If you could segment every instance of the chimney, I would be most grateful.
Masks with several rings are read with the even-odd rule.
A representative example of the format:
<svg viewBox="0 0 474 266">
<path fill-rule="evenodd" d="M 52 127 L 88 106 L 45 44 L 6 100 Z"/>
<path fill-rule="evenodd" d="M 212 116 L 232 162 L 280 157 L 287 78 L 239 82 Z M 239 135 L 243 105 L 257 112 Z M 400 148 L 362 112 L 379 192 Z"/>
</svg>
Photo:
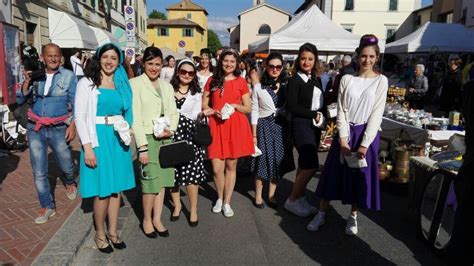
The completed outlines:
<svg viewBox="0 0 474 266">
<path fill-rule="evenodd" d="M 265 3 L 265 0 L 253 0 L 253 6 L 255 6 Z"/>
</svg>

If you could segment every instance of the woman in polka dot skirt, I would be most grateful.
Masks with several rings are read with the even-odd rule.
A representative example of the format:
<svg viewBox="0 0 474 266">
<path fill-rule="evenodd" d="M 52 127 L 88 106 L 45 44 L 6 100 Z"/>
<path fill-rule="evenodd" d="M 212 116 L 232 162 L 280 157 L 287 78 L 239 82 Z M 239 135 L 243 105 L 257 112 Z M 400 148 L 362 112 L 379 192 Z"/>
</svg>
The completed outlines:
<svg viewBox="0 0 474 266">
<path fill-rule="evenodd" d="M 171 192 L 172 198 L 174 205 L 174 210 L 170 220 L 176 222 L 179 218 L 182 207 L 180 199 L 180 186 L 186 186 L 188 197 L 190 204 L 190 216 L 188 221 L 190 226 L 194 227 L 198 225 L 197 207 L 199 184 L 207 179 L 204 172 L 204 156 L 205 152 L 203 148 L 197 145 L 192 142 L 192 136 L 195 126 L 195 121 L 200 113 L 202 106 L 202 94 L 196 74 L 196 67 L 192 61 L 188 59 L 183 59 L 178 63 L 177 70 L 172 77 L 171 82 L 175 92 L 175 97 L 176 105 L 180 115 L 178 127 L 174 136 L 174 141 L 180 141 L 185 140 L 190 144 L 192 144 L 195 152 L 196 159 L 186 164 L 182 165 L 176 167 L 175 180 L 175 186 Z"/>
</svg>

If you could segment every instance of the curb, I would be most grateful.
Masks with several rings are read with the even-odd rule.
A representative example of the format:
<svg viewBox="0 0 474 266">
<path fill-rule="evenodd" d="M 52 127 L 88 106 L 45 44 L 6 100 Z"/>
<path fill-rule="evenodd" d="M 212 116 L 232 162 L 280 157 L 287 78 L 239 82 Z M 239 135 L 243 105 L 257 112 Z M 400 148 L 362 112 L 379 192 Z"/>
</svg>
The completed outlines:
<svg viewBox="0 0 474 266">
<path fill-rule="evenodd" d="M 93 228 L 92 223 L 92 213 L 88 215 L 83 213 L 82 209 L 80 208 L 81 204 L 78 205 L 73 212 L 60 228 L 37 258 L 33 261 L 32 265 L 61 265 L 72 264 L 76 255 L 86 240 Z"/>
</svg>

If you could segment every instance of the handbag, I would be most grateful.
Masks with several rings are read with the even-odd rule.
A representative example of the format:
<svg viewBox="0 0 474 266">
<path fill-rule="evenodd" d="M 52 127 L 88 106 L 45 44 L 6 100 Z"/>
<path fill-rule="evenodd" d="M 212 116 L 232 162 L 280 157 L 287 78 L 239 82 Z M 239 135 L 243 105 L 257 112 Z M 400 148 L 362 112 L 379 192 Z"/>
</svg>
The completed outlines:
<svg viewBox="0 0 474 266">
<path fill-rule="evenodd" d="M 192 140 L 196 145 L 205 146 L 209 146 L 212 142 L 212 138 L 209 125 L 207 123 L 207 117 L 203 116 L 199 117 L 195 122 L 195 125 L 194 132 L 192 135 Z"/>
<path fill-rule="evenodd" d="M 158 155 L 159 163 L 162 168 L 172 168 L 182 164 L 188 163 L 189 162 L 195 160 L 195 153 L 192 145 L 190 145 L 184 140 L 180 141 L 167 144 L 163 145 L 159 148 Z"/>
<path fill-rule="evenodd" d="M 38 85 L 37 82 L 33 82 L 33 85 L 31 85 L 31 93 L 25 97 L 25 100 L 23 104 L 18 106 L 13 112 L 13 115 L 19 125 L 26 129 L 29 120 L 28 117 L 28 110 L 33 107 L 34 97 L 35 97 L 37 93 L 37 89 Z"/>
</svg>

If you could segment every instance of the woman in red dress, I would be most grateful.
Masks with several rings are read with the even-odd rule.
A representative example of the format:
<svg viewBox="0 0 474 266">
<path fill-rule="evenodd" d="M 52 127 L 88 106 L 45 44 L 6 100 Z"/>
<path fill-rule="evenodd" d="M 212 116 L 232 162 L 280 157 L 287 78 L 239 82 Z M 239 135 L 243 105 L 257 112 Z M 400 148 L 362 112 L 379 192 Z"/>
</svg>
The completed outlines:
<svg viewBox="0 0 474 266">
<path fill-rule="evenodd" d="M 240 72 L 237 66 L 240 64 L 240 58 L 236 50 L 230 48 L 223 51 L 219 59 L 217 69 L 215 73 L 207 82 L 204 89 L 203 100 L 203 113 L 209 117 L 209 123 L 213 141 L 208 150 L 208 155 L 212 162 L 214 177 L 218 198 L 212 210 L 215 214 L 222 211 L 225 217 L 232 217 L 234 213 L 230 205 L 230 203 L 236 180 L 236 171 L 238 158 L 250 155 L 254 153 L 254 145 L 250 125 L 246 114 L 251 112 L 251 103 L 250 94 L 245 80 L 240 76 Z"/>
</svg>

